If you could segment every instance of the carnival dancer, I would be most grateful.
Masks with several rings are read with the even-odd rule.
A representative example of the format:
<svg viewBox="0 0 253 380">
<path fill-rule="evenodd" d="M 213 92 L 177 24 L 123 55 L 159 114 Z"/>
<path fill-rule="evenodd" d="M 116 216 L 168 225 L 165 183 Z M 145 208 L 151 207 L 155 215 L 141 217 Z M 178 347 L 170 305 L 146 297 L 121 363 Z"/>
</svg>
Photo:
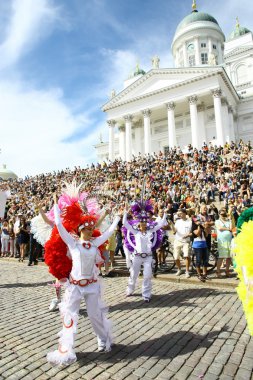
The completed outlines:
<svg viewBox="0 0 253 380">
<path fill-rule="evenodd" d="M 153 207 L 151 201 L 137 201 L 131 206 L 131 210 L 136 219 L 130 222 L 126 219 L 128 214 L 126 210 L 123 217 L 123 231 L 125 239 L 125 244 L 127 248 L 126 253 L 131 252 L 130 262 L 131 260 L 130 273 L 126 295 L 131 296 L 135 289 L 137 279 L 142 265 L 144 268 L 143 274 L 142 295 L 145 302 L 149 303 L 151 298 L 152 282 L 151 284 L 152 274 L 152 261 L 153 263 L 152 251 L 156 249 L 161 243 L 163 235 L 162 227 L 167 224 L 165 212 L 163 218 L 157 223 L 148 218 L 148 214 L 152 211 Z"/>
<path fill-rule="evenodd" d="M 47 241 L 50 239 L 55 222 L 54 211 L 52 207 L 50 211 L 45 213 L 40 203 L 35 204 L 35 211 L 39 212 L 39 214 L 31 220 L 31 232 L 34 239 L 40 244 L 44 247 Z M 80 192 L 82 184 L 77 184 L 76 180 L 73 180 L 71 183 L 63 182 L 64 188 L 62 195 L 59 197 L 58 204 L 60 211 L 76 202 L 82 202 L 86 200 L 87 207 L 90 209 L 96 209 L 97 200 L 94 202 L 94 197 L 90 197 L 88 193 L 84 192 Z M 55 289 L 56 297 L 51 300 L 49 307 L 49 311 L 55 311 L 58 307 L 61 301 L 62 285 L 57 278 L 54 283 L 48 285 L 52 286 Z M 50 255 L 45 255 L 45 263 L 50 266 L 50 260 L 51 256 Z M 107 214 L 101 215 L 98 221 L 97 226 L 102 222 L 106 215 Z M 29 266 L 32 264 L 29 258 Z M 49 257 L 49 263 L 47 262 Z"/>
<path fill-rule="evenodd" d="M 65 283 L 66 290 L 63 300 L 59 306 L 63 322 L 63 327 L 59 335 L 60 337 L 58 350 L 48 353 L 47 360 L 53 365 L 68 365 L 76 361 L 76 355 L 74 349 L 74 341 L 77 330 L 78 315 L 80 307 L 81 300 L 85 299 L 87 311 L 88 315 L 97 338 L 99 352 L 109 351 L 111 346 L 112 340 L 110 321 L 105 317 L 105 307 L 101 300 L 101 290 L 99 280 L 99 270 L 97 266 L 103 264 L 103 259 L 101 255 L 103 248 L 101 247 L 111 235 L 115 229 L 120 219 L 120 216 L 115 216 L 113 223 L 106 232 L 101 235 L 95 228 L 98 219 L 95 214 L 84 214 L 77 202 L 63 210 L 62 215 L 55 199 L 54 211 L 55 219 L 55 227 L 51 236 L 45 247 L 52 258 L 47 261 L 51 263 L 50 272 L 55 274 L 58 278 L 68 277 Z M 65 258 L 60 251 L 60 246 L 59 236 L 67 247 L 69 258 L 66 255 L 67 251 L 65 248 Z M 79 236 L 80 237 L 76 238 L 66 230 L 76 229 Z M 61 265 L 64 260 L 66 265 Z"/>
<path fill-rule="evenodd" d="M 251 207 L 244 211 L 240 216 L 237 223 L 237 235 L 234 239 L 234 246 L 235 256 L 234 258 L 236 266 L 235 270 L 237 271 L 240 282 L 237 288 L 237 292 L 242 303 L 243 308 L 245 313 L 245 317 L 247 321 L 248 328 L 251 336 L 253 336 L 253 258 L 252 254 L 253 250 L 253 242 L 252 238 L 253 230 L 253 207 Z"/>
</svg>

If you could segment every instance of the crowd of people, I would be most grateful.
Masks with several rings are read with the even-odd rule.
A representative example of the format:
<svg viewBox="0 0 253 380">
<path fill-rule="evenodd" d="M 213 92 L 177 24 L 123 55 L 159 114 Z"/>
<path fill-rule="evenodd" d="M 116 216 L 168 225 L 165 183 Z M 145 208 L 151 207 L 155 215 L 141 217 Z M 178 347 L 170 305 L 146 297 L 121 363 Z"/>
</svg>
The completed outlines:
<svg viewBox="0 0 253 380">
<path fill-rule="evenodd" d="M 253 187 L 253 153 L 251 144 L 241 141 L 236 144 L 232 142 L 219 147 L 204 143 L 200 151 L 190 145 L 183 152 L 178 146 L 165 153 L 161 152 L 143 156 L 134 156 L 130 162 L 125 162 L 120 159 L 112 161 L 64 170 L 0 183 L 0 192 L 9 189 L 11 195 L 7 201 L 4 217 L 1 221 L 1 257 L 16 257 L 20 262 L 29 257 L 28 265 L 35 264 L 43 257 L 43 248 L 35 242 L 29 226 L 31 219 L 38 214 L 40 207 L 45 212 L 53 208 L 53 194 L 60 194 L 66 183 L 75 180 L 83 183 L 83 190 L 92 193 L 99 201 L 102 208 L 113 210 L 107 216 L 109 224 L 112 220 L 114 208 L 131 204 L 134 200 L 139 198 L 145 182 L 145 198 L 152 200 L 154 207 L 153 219 L 161 217 L 164 211 L 167 215 L 168 227 L 164 227 L 164 234 L 168 230 L 174 232 L 174 256 L 177 266 L 177 275 L 181 275 L 181 254 L 185 260 L 186 268 L 185 276 L 189 278 L 190 246 L 196 251 L 198 276 L 201 281 L 205 281 L 207 264 L 212 232 L 216 230 L 218 242 L 219 257 L 216 276 L 221 277 L 221 266 L 226 258 L 225 274 L 229 277 L 230 255 L 230 247 L 238 218 L 244 209 L 251 207 Z M 114 255 L 124 254 L 121 226 L 120 223 L 108 244 L 109 258 L 113 267 Z M 159 264 L 163 266 L 163 256 L 158 253 Z M 106 275 L 110 271 L 107 264 Z"/>
</svg>

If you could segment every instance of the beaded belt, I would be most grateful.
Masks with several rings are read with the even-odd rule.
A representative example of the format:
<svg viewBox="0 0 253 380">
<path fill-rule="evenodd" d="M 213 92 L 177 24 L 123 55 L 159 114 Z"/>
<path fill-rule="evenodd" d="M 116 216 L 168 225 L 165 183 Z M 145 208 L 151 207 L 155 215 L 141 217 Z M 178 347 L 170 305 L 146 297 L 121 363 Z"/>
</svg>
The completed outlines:
<svg viewBox="0 0 253 380">
<path fill-rule="evenodd" d="M 69 281 L 70 283 L 71 284 L 78 285 L 82 287 L 84 287 L 90 284 L 95 283 L 98 281 L 94 279 L 88 279 L 74 280 L 71 276 Z"/>
<path fill-rule="evenodd" d="M 151 256 L 152 256 L 152 253 L 139 253 L 135 252 L 134 255 L 139 257 L 144 258 Z"/>
</svg>

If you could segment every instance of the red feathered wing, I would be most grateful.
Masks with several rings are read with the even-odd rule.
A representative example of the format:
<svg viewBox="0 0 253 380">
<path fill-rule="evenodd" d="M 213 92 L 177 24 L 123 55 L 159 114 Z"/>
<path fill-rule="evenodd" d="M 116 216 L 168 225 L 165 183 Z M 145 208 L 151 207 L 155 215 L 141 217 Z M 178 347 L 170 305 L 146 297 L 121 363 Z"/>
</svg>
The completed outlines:
<svg viewBox="0 0 253 380">
<path fill-rule="evenodd" d="M 55 277 L 59 280 L 64 278 L 68 278 L 72 268 L 72 260 L 67 257 L 67 245 L 63 241 L 60 236 L 58 232 L 57 227 L 54 227 L 50 238 L 45 245 L 45 262 L 49 267 L 49 272 Z"/>
</svg>

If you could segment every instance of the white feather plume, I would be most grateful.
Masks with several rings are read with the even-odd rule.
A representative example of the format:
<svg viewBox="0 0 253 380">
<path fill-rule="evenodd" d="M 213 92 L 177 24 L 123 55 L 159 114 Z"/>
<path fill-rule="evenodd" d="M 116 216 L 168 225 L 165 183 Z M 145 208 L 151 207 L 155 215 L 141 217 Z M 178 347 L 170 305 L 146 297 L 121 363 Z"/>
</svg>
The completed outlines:
<svg viewBox="0 0 253 380">
<path fill-rule="evenodd" d="M 47 241 L 50 237 L 52 231 L 52 227 L 44 221 L 41 215 L 38 215 L 31 220 L 31 232 L 33 233 L 35 240 L 37 240 L 43 247 Z"/>
<path fill-rule="evenodd" d="M 78 186 L 76 180 L 74 179 L 71 183 L 65 182 L 63 182 L 66 187 L 63 189 L 63 193 L 64 193 L 70 197 L 73 198 L 79 197 L 79 193 L 83 185 L 82 181 Z"/>
</svg>

